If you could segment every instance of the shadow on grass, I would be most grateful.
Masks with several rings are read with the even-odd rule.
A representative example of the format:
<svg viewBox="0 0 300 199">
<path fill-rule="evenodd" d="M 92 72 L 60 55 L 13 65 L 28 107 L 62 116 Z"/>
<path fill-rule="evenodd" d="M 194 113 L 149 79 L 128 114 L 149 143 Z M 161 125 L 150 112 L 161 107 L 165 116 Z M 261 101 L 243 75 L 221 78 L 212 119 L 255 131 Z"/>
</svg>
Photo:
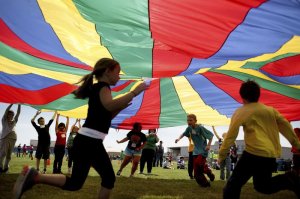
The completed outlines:
<svg viewBox="0 0 300 199">
<path fill-rule="evenodd" d="M 221 181 L 216 181 L 211 183 L 211 187 L 207 188 L 202 188 L 193 180 L 180 180 L 168 179 L 144 178 L 134 177 L 130 178 L 120 176 L 122 177 L 117 177 L 114 190 L 113 190 L 111 198 L 114 199 L 192 199 L 196 198 L 211 199 L 217 199 L 222 198 L 222 192 L 225 182 Z M 22 198 L 31 198 L 53 199 L 58 198 L 69 199 L 79 199 L 83 198 L 85 199 L 96 198 L 101 181 L 100 177 L 93 177 L 89 176 L 81 190 L 75 192 L 65 191 L 58 188 L 46 185 L 37 185 L 25 193 Z M 250 183 L 244 186 L 242 191 L 241 198 L 268 198 L 272 199 L 287 198 L 295 198 L 294 192 L 286 191 L 282 191 L 278 193 L 270 195 L 265 195 L 257 193 L 253 188 L 252 184 Z M 0 177 L 0 198 L 11 198 L 13 185 L 19 174 L 2 174 Z"/>
</svg>

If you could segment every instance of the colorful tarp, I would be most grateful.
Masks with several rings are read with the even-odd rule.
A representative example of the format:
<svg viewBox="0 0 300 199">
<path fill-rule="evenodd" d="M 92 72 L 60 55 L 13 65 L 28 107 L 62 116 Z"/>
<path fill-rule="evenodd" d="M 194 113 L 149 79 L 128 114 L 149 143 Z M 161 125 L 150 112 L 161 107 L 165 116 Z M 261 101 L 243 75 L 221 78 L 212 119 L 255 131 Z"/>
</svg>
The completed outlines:
<svg viewBox="0 0 300 199">
<path fill-rule="evenodd" d="M 288 120 L 293 121 L 300 119 L 300 2 L 289 0 L 255 0 L 249 1 L 235 0 L 231 1 L 219 0 L 210 1 L 200 0 L 183 0 L 179 1 L 167 0 L 113 0 L 62 0 L 58 1 L 34 0 L 23 1 L 13 0 L 0 0 L 0 102 L 29 104 L 38 109 L 59 110 L 61 114 L 77 118 L 86 118 L 87 101 L 75 99 L 71 93 L 76 87 L 75 83 L 84 75 L 90 72 L 95 62 L 102 57 L 110 57 L 120 62 L 122 80 L 113 89 L 113 96 L 117 97 L 128 92 L 142 80 L 149 82 L 149 89 L 134 99 L 131 106 L 122 111 L 113 121 L 112 127 L 127 129 L 136 121 L 142 122 L 144 128 L 157 128 L 186 125 L 186 113 L 196 113 L 199 123 L 210 125 L 227 125 L 235 109 L 242 105 L 238 92 L 241 83 L 252 78 L 262 86 L 261 102 L 278 109 Z"/>
</svg>

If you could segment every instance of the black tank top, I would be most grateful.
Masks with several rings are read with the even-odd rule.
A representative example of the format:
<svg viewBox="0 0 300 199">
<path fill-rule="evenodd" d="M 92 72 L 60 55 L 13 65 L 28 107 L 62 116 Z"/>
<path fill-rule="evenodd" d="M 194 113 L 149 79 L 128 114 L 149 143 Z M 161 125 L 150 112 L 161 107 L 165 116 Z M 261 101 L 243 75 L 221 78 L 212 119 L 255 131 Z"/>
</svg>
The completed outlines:
<svg viewBox="0 0 300 199">
<path fill-rule="evenodd" d="M 100 100 L 99 91 L 100 93 L 101 88 L 106 87 L 110 89 L 109 84 L 103 82 L 99 82 L 93 85 L 89 96 L 87 117 L 83 126 L 92 129 L 99 131 L 103 133 L 108 134 L 109 129 L 111 125 L 112 113 L 105 108 Z"/>
</svg>

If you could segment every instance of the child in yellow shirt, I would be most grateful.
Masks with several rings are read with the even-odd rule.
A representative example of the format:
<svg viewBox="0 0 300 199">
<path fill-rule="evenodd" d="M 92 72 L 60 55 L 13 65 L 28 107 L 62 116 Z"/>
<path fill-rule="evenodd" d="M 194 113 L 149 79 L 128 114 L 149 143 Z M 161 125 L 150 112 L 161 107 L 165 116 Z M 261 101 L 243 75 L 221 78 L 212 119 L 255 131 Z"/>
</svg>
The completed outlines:
<svg viewBox="0 0 300 199">
<path fill-rule="evenodd" d="M 239 198 L 242 186 L 253 176 L 253 180 L 254 188 L 259 192 L 266 194 L 271 194 L 286 189 L 294 191 L 299 199 L 300 197 L 300 178 L 294 173 L 289 173 L 278 175 L 272 177 L 272 173 L 277 157 L 280 157 L 281 151 L 281 147 L 279 137 L 279 132 L 294 146 L 298 149 L 300 149 L 300 143 L 289 122 L 275 109 L 258 102 L 260 95 L 260 87 L 256 82 L 248 80 L 241 85 L 240 91 L 240 95 L 243 100 L 243 106 L 237 109 L 234 114 L 233 114 L 228 132 L 219 152 L 219 163 L 225 159 L 228 153 L 230 146 L 233 145 L 239 131 L 239 127 L 243 125 L 245 145 L 245 149 L 236 166 L 223 191 L 223 199 L 232 199 Z"/>
</svg>

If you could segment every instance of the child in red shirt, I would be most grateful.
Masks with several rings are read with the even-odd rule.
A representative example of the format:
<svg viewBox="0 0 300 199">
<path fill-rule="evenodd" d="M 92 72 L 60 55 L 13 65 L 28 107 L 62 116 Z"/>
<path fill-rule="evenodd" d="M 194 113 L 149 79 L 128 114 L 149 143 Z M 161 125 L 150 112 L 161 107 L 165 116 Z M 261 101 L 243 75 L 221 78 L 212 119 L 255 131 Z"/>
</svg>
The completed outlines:
<svg viewBox="0 0 300 199">
<path fill-rule="evenodd" d="M 61 169 L 63 158 L 65 153 L 66 141 L 66 135 L 68 130 L 69 122 L 69 118 L 67 117 L 66 116 L 67 120 L 66 125 L 63 123 L 59 123 L 58 125 L 59 117 L 60 116 L 58 113 L 56 120 L 56 125 L 55 129 L 57 138 L 56 141 L 55 145 L 54 150 L 55 157 L 53 165 L 53 174 L 62 174 Z"/>
</svg>

